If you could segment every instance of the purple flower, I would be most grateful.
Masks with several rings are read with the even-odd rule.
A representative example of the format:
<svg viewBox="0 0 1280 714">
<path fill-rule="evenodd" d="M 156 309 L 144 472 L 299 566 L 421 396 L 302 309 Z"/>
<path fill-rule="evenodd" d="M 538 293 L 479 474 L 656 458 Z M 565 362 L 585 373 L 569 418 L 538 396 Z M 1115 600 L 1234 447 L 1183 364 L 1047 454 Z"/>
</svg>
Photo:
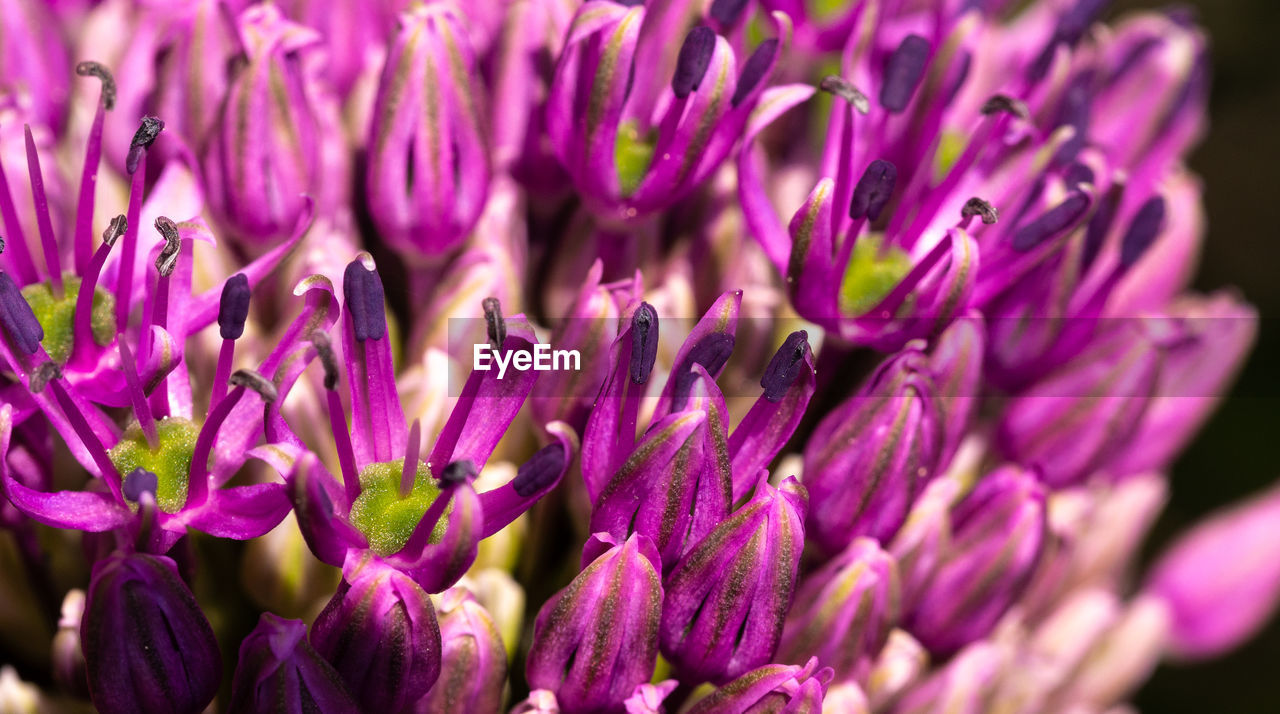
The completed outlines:
<svg viewBox="0 0 1280 714">
<path fill-rule="evenodd" d="M 693 547 L 679 562 L 665 580 L 666 598 L 663 604 L 661 638 L 663 653 L 684 681 L 722 683 L 772 661 L 782 635 L 785 616 L 791 606 L 804 539 L 804 520 L 809 495 L 793 476 L 776 488 L 761 480 L 754 496 Z"/>
<path fill-rule="evenodd" d="M 358 709 L 334 668 L 317 654 L 307 640 L 307 628 L 302 621 L 285 619 L 264 612 L 255 628 L 241 643 L 229 707 L 235 711 L 269 711 L 291 714 L 314 712 L 321 714 L 354 714 Z"/>
<path fill-rule="evenodd" d="M 310 638 L 311 644 L 336 670 L 363 711 L 400 711 L 426 694 L 441 672 L 441 635 L 434 608 L 426 592 L 404 574 L 371 555 L 352 553 L 343 565 L 343 580 L 337 591 L 313 623 Z"/>
<path fill-rule="evenodd" d="M 833 675 L 830 668 L 818 669 L 819 661 L 815 656 L 804 666 L 769 664 L 749 671 L 720 687 L 687 710 L 689 714 L 753 714 L 757 712 L 776 711 L 794 712 L 798 714 L 819 714 L 823 711 L 824 695 Z"/>
<path fill-rule="evenodd" d="M 221 659 L 212 628 L 187 586 L 180 579 L 175 563 L 168 558 L 137 553 L 116 553 L 95 564 L 80 632 L 94 707 L 107 714 L 138 711 L 139 706 L 149 711 L 196 714 L 208 706 L 217 691 L 221 674 Z"/>
<path fill-rule="evenodd" d="M 540 610 L 526 667 L 530 687 L 552 691 L 561 710 L 569 714 L 616 711 L 637 686 L 650 680 L 657 656 L 659 617 L 663 610 L 663 588 L 659 574 L 660 561 L 656 550 L 645 536 L 637 534 L 620 543 L 605 534 L 595 534 L 583 552 L 584 570 L 564 589 L 550 599 Z"/>
<path fill-rule="evenodd" d="M 414 711 L 429 714 L 435 712 L 457 712 L 461 714 L 481 714 L 500 711 L 507 674 L 507 658 L 502 639 L 492 618 L 466 589 L 455 587 L 443 593 L 439 607 L 439 619 L 443 644 L 441 674 L 427 694 L 414 705 Z"/>
</svg>

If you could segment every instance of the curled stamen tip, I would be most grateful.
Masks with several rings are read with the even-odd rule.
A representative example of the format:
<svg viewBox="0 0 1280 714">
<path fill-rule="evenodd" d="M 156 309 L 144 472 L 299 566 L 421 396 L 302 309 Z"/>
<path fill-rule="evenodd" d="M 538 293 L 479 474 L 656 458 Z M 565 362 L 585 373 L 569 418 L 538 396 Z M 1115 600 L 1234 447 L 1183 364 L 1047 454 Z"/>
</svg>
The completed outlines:
<svg viewBox="0 0 1280 714">
<path fill-rule="evenodd" d="M 165 126 L 163 121 L 155 117 L 146 116 L 142 118 L 139 128 L 134 134 L 126 160 L 126 169 L 129 175 L 135 173 L 142 158 L 145 154 L 146 149 L 152 145 Z"/>
<path fill-rule="evenodd" d="M 809 351 L 806 331 L 800 330 L 791 333 L 767 366 L 760 383 L 764 390 L 764 398 L 772 403 L 776 403 L 782 399 L 786 392 L 800 374 L 800 367 Z"/>
<path fill-rule="evenodd" d="M 981 108 L 981 113 L 988 116 L 994 114 L 1003 112 L 1017 117 L 1024 120 L 1029 120 L 1030 112 L 1025 102 L 1002 94 L 996 94 L 987 100 Z"/>
<path fill-rule="evenodd" d="M 683 99 L 699 87 L 708 67 L 715 49 L 716 33 L 708 27 L 701 25 L 692 29 L 687 35 L 679 52 L 672 82 L 673 92 L 677 98 Z"/>
<path fill-rule="evenodd" d="M 961 212 L 963 218 L 969 218 L 975 216 L 980 216 L 984 225 L 991 225 L 997 223 L 998 219 L 998 211 L 990 202 L 978 197 L 972 197 L 964 205 Z"/>
<path fill-rule="evenodd" d="M 482 300 L 482 307 L 484 314 L 488 339 L 491 349 L 496 352 L 500 350 L 506 339 L 507 329 L 499 300 L 495 297 L 488 297 Z"/>
<path fill-rule="evenodd" d="M 251 290 L 247 277 L 242 273 L 237 273 L 225 281 L 220 298 L 218 320 L 220 334 L 223 339 L 237 339 L 243 335 L 250 304 Z"/>
<path fill-rule="evenodd" d="M 337 385 L 339 378 L 338 366 L 328 333 L 318 330 L 314 330 L 309 334 L 309 339 L 316 351 L 324 372 L 324 385 L 327 390 L 333 390 Z"/>
<path fill-rule="evenodd" d="M 29 388 L 32 393 L 41 393 L 51 381 L 61 379 L 63 375 L 61 367 L 56 363 L 51 361 L 47 361 L 38 366 L 31 375 L 29 381 Z"/>
<path fill-rule="evenodd" d="M 442 484 L 449 485 L 458 485 L 475 478 L 477 474 L 477 470 L 474 464 L 469 460 L 464 459 L 448 463 L 442 470 L 439 479 Z"/>
<path fill-rule="evenodd" d="M 821 80 L 818 86 L 821 90 L 844 99 L 860 113 L 866 115 L 870 109 L 870 102 L 868 97 L 849 81 L 839 75 L 828 75 Z"/>
<path fill-rule="evenodd" d="M 112 219 L 102 235 L 103 242 L 109 246 L 114 246 L 115 242 L 127 231 L 128 220 L 124 214 L 119 214 Z"/>
<path fill-rule="evenodd" d="M 135 469 L 124 478 L 122 486 L 122 493 L 129 501 L 138 502 L 144 493 L 156 494 L 158 487 L 158 478 L 155 474 L 140 467 Z"/>
<path fill-rule="evenodd" d="M 252 390 L 259 394 L 263 401 L 269 404 L 275 401 L 278 397 L 278 391 L 275 384 L 257 371 L 249 369 L 240 369 L 233 373 L 227 381 L 230 385 L 238 387 L 242 386 Z"/>
<path fill-rule="evenodd" d="M 154 226 L 166 242 L 154 263 L 161 276 L 166 277 L 170 276 L 176 267 L 181 241 L 176 224 L 170 219 L 164 216 L 158 216 L 155 221 Z"/>
<path fill-rule="evenodd" d="M 658 344 L 657 333 L 657 312 L 648 302 L 642 302 L 633 314 L 632 321 L 632 351 L 630 365 L 630 377 L 633 383 L 640 384 L 647 382 L 655 363 Z"/>
<path fill-rule="evenodd" d="M 90 76 L 98 78 L 102 84 L 102 90 L 101 97 L 106 110 L 113 110 L 117 94 L 117 88 L 112 74 L 106 66 L 96 61 L 82 61 L 76 65 L 75 71 L 80 76 Z"/>
</svg>

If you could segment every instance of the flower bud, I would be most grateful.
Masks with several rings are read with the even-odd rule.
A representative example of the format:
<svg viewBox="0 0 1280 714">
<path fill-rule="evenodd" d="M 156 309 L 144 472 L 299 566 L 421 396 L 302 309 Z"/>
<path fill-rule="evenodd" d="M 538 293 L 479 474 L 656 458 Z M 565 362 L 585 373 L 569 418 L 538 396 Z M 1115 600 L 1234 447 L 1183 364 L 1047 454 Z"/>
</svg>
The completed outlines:
<svg viewBox="0 0 1280 714">
<path fill-rule="evenodd" d="M 900 602 L 898 576 L 894 560 L 871 539 L 859 538 L 819 570 L 807 576 L 798 592 L 785 626 L 777 660 L 783 662 L 799 663 L 813 656 L 833 669 L 840 680 L 857 678 L 869 668 L 871 659 L 881 650 L 898 618 Z"/>
<path fill-rule="evenodd" d="M 830 668 L 818 669 L 818 658 L 812 658 L 803 666 L 769 664 L 744 673 L 695 703 L 685 714 L 745 714 L 757 712 L 793 712 L 797 714 L 820 714 L 823 710 L 823 701 L 827 686 L 834 676 Z"/>
<path fill-rule="evenodd" d="M 380 234 L 396 249 L 410 256 L 429 258 L 441 256 L 458 246 L 475 224 L 485 203 L 491 173 L 488 146 L 481 118 L 486 112 L 480 104 L 484 94 L 476 68 L 476 58 L 467 37 L 467 18 L 447 4 L 418 4 L 400 16 L 398 31 L 392 41 L 380 82 L 370 128 L 366 192 L 370 212 Z"/>
<path fill-rule="evenodd" d="M 310 639 L 316 651 L 334 666 L 363 711 L 399 711 L 422 697 L 437 679 L 441 665 L 441 638 L 434 608 L 426 592 L 408 577 L 372 556 L 349 555 L 343 569 L 343 583 L 313 624 Z"/>
<path fill-rule="evenodd" d="M 1205 658 L 1223 653 L 1241 644 L 1261 628 L 1272 615 L 1280 598 L 1280 559 L 1276 550 L 1280 539 L 1280 488 L 1273 487 L 1270 491 L 1210 516 L 1174 543 L 1157 561 L 1145 586 L 1146 591 L 1162 599 L 1168 606 L 1172 620 L 1169 647 L 1178 657 Z"/>
<path fill-rule="evenodd" d="M 915 609 L 906 616 L 904 627 L 933 653 L 949 654 L 990 632 L 1012 603 L 1020 596 L 1040 558 L 1045 530 L 1045 490 L 1033 474 L 1010 465 L 985 476 L 952 513 L 952 539 L 942 561 L 926 587 Z"/>
<path fill-rule="evenodd" d="M 445 712 L 464 714 L 483 714 L 500 711 L 507 672 L 506 652 L 497 627 L 487 611 L 464 588 L 456 587 L 442 593 L 439 611 L 439 620 L 443 645 L 441 675 L 426 696 L 414 704 L 414 711 L 426 714 Z"/>
<path fill-rule="evenodd" d="M 890 634 L 884 648 L 880 651 L 866 680 L 865 687 L 867 698 L 874 711 L 883 711 L 927 671 L 929 664 L 929 654 L 916 640 L 903 630 L 894 629 Z"/>
<path fill-rule="evenodd" d="M 620 544 L 605 534 L 596 534 L 588 543 L 583 559 L 590 562 L 574 580 L 545 604 L 537 617 L 533 642 L 527 658 L 526 672 L 531 688 L 549 690 L 566 714 L 617 710 L 638 685 L 650 681 L 657 657 L 659 617 L 662 611 L 663 589 L 657 568 L 661 560 L 650 539 L 636 533 Z"/>
<path fill-rule="evenodd" d="M 221 680 L 221 658 L 212 628 L 189 589 L 180 578 L 174 561 L 164 556 L 117 552 L 95 564 L 80 632 L 92 701 L 99 711 L 106 714 L 146 711 L 198 714 L 212 701 Z"/>
<path fill-rule="evenodd" d="M 302 621 L 284 619 L 270 613 L 263 613 L 256 628 L 242 641 L 232 687 L 230 711 L 243 712 L 277 712 L 281 714 L 352 714 L 359 710 L 344 686 L 341 678 L 331 665 L 319 656 L 307 641 L 307 627 Z"/>
<path fill-rule="evenodd" d="M 725 682 L 772 661 L 782 635 L 785 616 L 791 605 L 804 538 L 804 518 L 808 502 L 807 491 L 794 477 L 787 478 L 777 489 L 762 480 L 753 498 L 722 522 L 681 559 L 667 578 L 661 630 L 662 652 L 686 682 Z"/>
<path fill-rule="evenodd" d="M 204 156 L 208 200 L 215 213 L 237 239 L 261 250 L 286 238 L 307 210 L 309 195 L 323 211 L 336 204 L 346 187 L 345 168 L 335 106 L 326 86 L 319 81 L 317 63 L 322 55 L 317 33 L 287 20 L 274 4 L 252 6 L 239 16 L 238 27 L 247 58 L 232 80 Z"/>
<path fill-rule="evenodd" d="M 884 363 L 857 394 L 826 416 L 816 429 L 806 449 L 804 475 L 814 503 L 808 525 L 817 543 L 835 553 L 858 536 L 865 535 L 886 543 L 901 526 L 916 495 L 934 473 L 941 439 L 940 418 L 925 356 L 914 344 Z"/>
<path fill-rule="evenodd" d="M 940 468 L 945 468 L 950 462 L 965 435 L 974 412 L 981 400 L 982 370 L 985 348 L 985 325 L 980 315 L 972 313 L 955 322 L 937 338 L 930 353 L 930 366 L 936 388 L 936 397 L 942 425 L 943 437 L 938 463 Z"/>
</svg>

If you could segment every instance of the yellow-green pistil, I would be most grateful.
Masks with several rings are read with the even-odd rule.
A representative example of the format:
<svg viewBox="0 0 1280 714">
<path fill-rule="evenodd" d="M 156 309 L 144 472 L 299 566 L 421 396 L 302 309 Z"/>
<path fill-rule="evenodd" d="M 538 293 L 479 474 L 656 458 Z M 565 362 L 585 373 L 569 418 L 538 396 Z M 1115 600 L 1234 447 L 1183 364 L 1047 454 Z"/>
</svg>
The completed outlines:
<svg viewBox="0 0 1280 714">
<path fill-rule="evenodd" d="M 881 250 L 883 235 L 873 232 L 857 239 L 841 283 L 840 294 L 840 308 L 843 315 L 860 316 L 871 310 L 894 289 L 911 268 L 910 256 L 900 248 L 890 247 L 886 250 Z"/>
<path fill-rule="evenodd" d="M 371 550 L 380 555 L 389 555 L 397 552 L 406 544 L 427 510 L 441 493 L 425 462 L 419 462 L 412 488 L 407 496 L 401 498 L 400 491 L 404 460 L 398 459 L 393 461 L 371 464 L 360 472 L 361 493 L 353 503 L 350 512 L 350 521 L 368 538 Z M 434 528 L 429 542 L 438 543 L 443 538 L 450 506 Z"/>
<path fill-rule="evenodd" d="M 651 164 L 655 148 L 656 132 L 649 132 L 647 136 L 642 136 L 638 129 L 636 120 L 625 121 L 620 127 L 615 142 L 615 163 L 621 191 L 624 196 L 632 194 L 639 186 Z"/>
<path fill-rule="evenodd" d="M 44 337 L 41 344 L 54 362 L 65 363 L 70 356 L 73 346 L 75 326 L 75 309 L 81 286 L 81 278 L 68 274 L 63 274 L 64 293 L 61 299 L 56 298 L 48 281 L 29 285 L 23 288 L 21 292 L 44 331 Z M 100 287 L 94 291 L 90 321 L 94 341 L 101 346 L 109 345 L 116 331 L 114 297 Z"/>
<path fill-rule="evenodd" d="M 124 477 L 139 467 L 157 475 L 157 504 L 162 511 L 173 514 L 185 505 L 188 495 L 189 472 L 193 453 L 200 428 L 190 420 L 170 416 L 157 422 L 157 449 L 152 450 L 139 426 L 135 423 L 126 430 L 118 444 L 109 451 L 109 456 L 119 473 Z"/>
</svg>

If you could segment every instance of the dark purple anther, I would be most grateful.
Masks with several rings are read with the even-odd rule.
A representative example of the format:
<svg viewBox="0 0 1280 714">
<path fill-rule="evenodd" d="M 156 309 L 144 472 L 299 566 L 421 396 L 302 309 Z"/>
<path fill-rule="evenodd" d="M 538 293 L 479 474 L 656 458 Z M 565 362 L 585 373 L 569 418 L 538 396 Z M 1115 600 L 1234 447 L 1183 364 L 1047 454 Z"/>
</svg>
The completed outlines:
<svg viewBox="0 0 1280 714">
<path fill-rule="evenodd" d="M 991 225 L 998 222 L 998 211 L 994 206 L 985 200 L 979 197 L 971 197 L 962 208 L 962 218 L 969 218 L 975 216 L 980 216 L 984 225 Z"/>
<path fill-rule="evenodd" d="M 368 270 L 359 259 L 350 263 L 345 270 L 343 285 L 345 306 L 351 316 L 354 335 L 357 341 L 374 340 L 382 339 L 387 333 L 383 287 L 376 270 Z"/>
<path fill-rule="evenodd" d="M 802 330 L 791 333 L 773 357 L 765 370 L 760 383 L 764 390 L 764 398 L 772 403 L 777 403 L 782 399 L 799 374 L 804 365 L 805 357 L 809 350 L 806 331 Z"/>
<path fill-rule="evenodd" d="M 716 33 L 707 26 L 697 26 L 688 33 L 680 50 L 672 83 L 673 92 L 677 98 L 683 99 L 699 87 L 708 68 L 715 48 L 716 40 Z"/>
<path fill-rule="evenodd" d="M 693 371 L 694 364 L 701 365 L 712 377 L 720 372 L 728 360 L 734 348 L 735 339 L 732 334 L 721 332 L 711 332 L 702 337 L 688 353 L 682 365 L 673 374 L 677 375 L 677 381 L 673 393 L 673 403 L 676 408 L 682 408 L 686 402 L 693 385 L 697 379 L 697 373 Z"/>
<path fill-rule="evenodd" d="M 747 5 L 748 0 L 713 0 L 708 12 L 709 16 L 723 27 L 728 27 L 732 25 L 739 19 Z"/>
<path fill-rule="evenodd" d="M 124 478 L 122 486 L 122 493 L 128 501 L 139 502 L 143 493 L 150 493 L 154 497 L 158 488 L 158 476 L 140 467 L 135 469 Z"/>
<path fill-rule="evenodd" d="M 44 337 L 43 329 L 20 290 L 7 273 L 0 272 L 0 323 L 17 348 L 27 355 L 36 354 Z"/>
<path fill-rule="evenodd" d="M 493 352 L 499 352 L 507 337 L 507 328 L 499 300 L 495 297 L 488 297 L 481 301 L 486 323 L 486 330 L 490 347 Z"/>
<path fill-rule="evenodd" d="M 1121 248 L 1121 265 L 1127 268 L 1136 263 L 1155 240 L 1163 227 L 1166 214 L 1166 203 L 1163 197 L 1157 195 L 1149 199 L 1140 207 L 1122 241 Z"/>
<path fill-rule="evenodd" d="M 772 63 L 778 48 L 778 39 L 768 39 L 761 43 L 748 59 L 745 64 L 730 104 L 736 108 L 750 94 L 761 81 Z"/>
<path fill-rule="evenodd" d="M 114 246 L 115 242 L 126 232 L 128 223 L 125 215 L 120 214 L 111 219 L 108 226 L 103 232 L 102 237 L 104 243 L 110 246 Z"/>
<path fill-rule="evenodd" d="M 338 364 L 328 334 L 319 330 L 315 330 L 310 334 L 309 339 L 313 346 L 321 363 L 324 373 L 323 382 L 326 389 L 331 390 L 335 389 L 339 379 Z"/>
<path fill-rule="evenodd" d="M 278 397 L 278 389 L 274 383 L 258 372 L 250 369 L 240 369 L 233 373 L 228 381 L 230 385 L 238 387 L 243 386 L 254 391 L 268 404 L 274 402 Z"/>
<path fill-rule="evenodd" d="M 477 474 L 477 470 L 473 462 L 464 459 L 448 463 L 442 470 L 439 479 L 442 484 L 447 485 L 456 485 L 464 483 L 469 480 L 474 479 Z"/>
<path fill-rule="evenodd" d="M 560 476 L 564 468 L 566 453 L 564 447 L 557 442 L 543 448 L 521 466 L 511 483 L 516 494 L 521 497 L 528 497 L 538 492 Z"/>
<path fill-rule="evenodd" d="M 221 294 L 217 321 L 220 329 L 220 334 L 223 339 L 235 340 L 242 336 L 249 309 L 251 290 L 246 276 L 242 273 L 237 273 L 226 280 Z"/>
<path fill-rule="evenodd" d="M 113 109 L 117 94 L 117 89 L 112 74 L 106 66 L 94 61 L 85 61 L 78 63 L 75 69 L 77 75 L 86 77 L 90 76 L 98 78 L 102 84 L 101 96 L 104 107 L 108 110 Z"/>
<path fill-rule="evenodd" d="M 885 66 L 884 79 L 879 98 L 880 104 L 887 110 L 893 113 L 900 113 L 905 109 L 922 79 L 930 50 L 930 44 L 922 37 L 913 34 L 907 36 L 888 59 Z"/>
<path fill-rule="evenodd" d="M 988 116 L 998 113 L 1006 113 L 1027 121 L 1030 117 L 1030 113 L 1026 104 L 1020 100 L 1001 94 L 996 94 L 987 100 L 981 108 L 981 113 Z"/>
<path fill-rule="evenodd" d="M 165 245 L 161 250 L 155 262 L 155 266 L 162 277 L 169 277 L 176 267 L 181 244 L 180 236 L 177 228 L 172 220 L 164 216 L 158 216 L 155 221 L 154 225 L 165 241 Z"/>
<path fill-rule="evenodd" d="M 1052 236 L 1070 227 L 1087 211 L 1090 203 L 1088 196 L 1078 191 L 1073 191 L 1065 200 L 1033 221 L 1018 229 L 1013 238 L 1013 249 L 1024 253 L 1034 248 Z"/>
<path fill-rule="evenodd" d="M 855 220 L 866 218 L 872 221 L 878 220 L 881 214 L 891 198 L 897 178 L 897 170 L 895 164 L 882 159 L 877 159 L 868 166 L 853 191 L 849 212 L 850 217 Z"/>
<path fill-rule="evenodd" d="M 632 351 L 630 365 L 630 380 L 636 384 L 645 384 L 648 380 L 655 363 L 658 344 L 658 320 L 656 311 L 650 304 L 642 302 L 633 315 L 632 320 Z"/>
<path fill-rule="evenodd" d="M 870 101 L 860 90 L 849 81 L 839 75 L 828 75 L 820 81 L 819 86 L 821 90 L 842 98 L 856 109 L 860 114 L 868 114 L 870 107 Z"/>
<path fill-rule="evenodd" d="M 146 150 L 156 139 L 165 126 L 163 121 L 155 117 L 143 117 L 140 126 L 133 137 L 126 161 L 127 172 L 131 175 L 137 170 L 139 163 L 144 155 Z"/>
</svg>

